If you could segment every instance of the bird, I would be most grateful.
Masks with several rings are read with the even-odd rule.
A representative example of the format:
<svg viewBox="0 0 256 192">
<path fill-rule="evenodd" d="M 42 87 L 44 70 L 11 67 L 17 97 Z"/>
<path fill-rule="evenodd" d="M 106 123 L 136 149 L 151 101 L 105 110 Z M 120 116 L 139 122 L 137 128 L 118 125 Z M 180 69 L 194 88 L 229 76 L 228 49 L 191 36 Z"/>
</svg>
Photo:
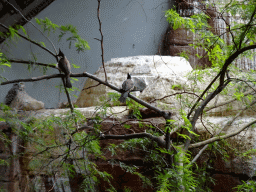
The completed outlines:
<svg viewBox="0 0 256 192">
<path fill-rule="evenodd" d="M 8 92 L 5 98 L 4 103 L 6 105 L 10 106 L 10 105 L 12 102 L 16 97 L 18 93 L 18 91 L 23 91 L 25 86 L 24 83 L 17 83 L 13 84 L 13 86 Z"/>
<path fill-rule="evenodd" d="M 127 79 L 123 82 L 122 87 L 122 92 L 120 97 L 119 100 L 121 103 L 125 103 L 129 93 L 134 89 L 134 83 L 131 78 L 131 76 L 128 72 L 127 77 Z"/>
<path fill-rule="evenodd" d="M 64 86 L 68 88 L 72 88 L 72 85 L 70 81 L 71 67 L 70 63 L 64 54 L 61 50 L 60 48 L 59 50 L 59 54 L 57 55 L 59 58 L 58 67 L 66 76 L 64 82 Z"/>
</svg>

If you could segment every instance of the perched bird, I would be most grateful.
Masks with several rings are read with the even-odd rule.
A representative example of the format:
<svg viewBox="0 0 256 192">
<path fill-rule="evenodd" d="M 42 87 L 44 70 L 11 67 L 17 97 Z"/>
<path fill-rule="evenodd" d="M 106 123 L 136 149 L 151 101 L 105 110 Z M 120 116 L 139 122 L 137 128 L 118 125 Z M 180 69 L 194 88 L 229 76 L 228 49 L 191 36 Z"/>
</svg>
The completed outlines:
<svg viewBox="0 0 256 192">
<path fill-rule="evenodd" d="M 8 92 L 5 98 L 4 103 L 6 105 L 10 106 L 10 105 L 12 102 L 16 97 L 18 93 L 18 91 L 23 91 L 25 86 L 23 83 L 17 83 L 13 84 L 13 86 Z"/>
<path fill-rule="evenodd" d="M 62 51 L 59 48 L 59 54 L 57 55 L 59 58 L 60 59 L 58 63 L 58 68 L 66 75 L 65 80 L 64 79 L 65 84 L 64 86 L 68 88 L 72 88 L 72 85 L 70 81 L 71 68 L 70 64 L 68 60 Z"/>
<path fill-rule="evenodd" d="M 147 85 L 144 79 L 136 77 L 132 77 L 134 78 L 132 79 L 134 83 L 134 90 L 133 88 L 132 92 L 137 91 L 143 92 L 143 91 L 146 87 Z"/>
<path fill-rule="evenodd" d="M 126 102 L 126 98 L 127 98 L 129 93 L 134 89 L 134 83 L 131 79 L 131 77 L 129 73 L 127 75 L 127 80 L 124 81 L 122 85 L 122 90 L 121 97 L 119 99 L 120 102 L 124 103 Z"/>
</svg>

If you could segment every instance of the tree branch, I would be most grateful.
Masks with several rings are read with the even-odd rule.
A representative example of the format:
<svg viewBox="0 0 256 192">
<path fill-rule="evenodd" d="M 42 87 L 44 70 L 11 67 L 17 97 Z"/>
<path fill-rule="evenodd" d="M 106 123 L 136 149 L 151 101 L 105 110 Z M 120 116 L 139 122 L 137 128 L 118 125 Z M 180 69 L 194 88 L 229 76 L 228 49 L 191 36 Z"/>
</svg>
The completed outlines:
<svg viewBox="0 0 256 192">
<path fill-rule="evenodd" d="M 37 43 L 32 40 L 31 40 L 28 38 L 22 35 L 17 32 L 15 32 L 17 35 L 30 42 L 36 45 L 49 53 L 57 59 L 57 56 L 52 52 L 48 49 L 44 47 L 38 43 Z M 1 26 L 9 31 L 9 28 L 3 24 L 1 22 L 0 25 Z"/>
<path fill-rule="evenodd" d="M 120 140 L 118 139 L 127 140 L 137 138 L 143 138 L 145 137 L 157 142 L 157 143 L 163 147 L 165 147 L 166 143 L 164 139 L 164 135 L 162 136 L 155 136 L 148 133 L 136 133 L 134 134 L 118 135 L 100 135 L 100 139 L 103 140 L 109 139 L 113 139 Z"/>
<path fill-rule="evenodd" d="M 107 76 L 105 66 L 104 59 L 104 55 L 103 40 L 103 35 L 101 25 L 102 23 L 100 19 L 100 4 L 101 0 L 98 0 L 98 4 L 97 15 L 99 23 L 99 30 L 101 35 L 101 39 L 99 40 L 98 38 L 97 41 L 98 39 L 101 43 L 101 47 L 102 53 L 101 57 L 102 55 L 102 63 L 105 75 L 105 80 L 107 83 Z"/>
<path fill-rule="evenodd" d="M 57 51 L 53 43 L 48 37 L 44 35 L 42 31 L 38 28 L 30 21 L 14 6 L 10 3 L 11 2 L 5 1 L 14 8 L 25 20 L 33 25 L 46 39 L 50 42 L 54 49 L 57 56 Z"/>
<path fill-rule="evenodd" d="M 256 120 L 255 120 L 251 122 L 245 125 L 245 126 L 234 132 L 223 136 L 217 136 L 204 141 L 193 144 L 191 144 L 188 148 L 190 149 L 199 147 L 203 146 L 207 144 L 213 143 L 213 142 L 228 138 L 234 136 L 238 134 L 247 128 L 256 123 Z M 180 145 L 177 147 L 181 147 L 184 145 Z"/>
<path fill-rule="evenodd" d="M 52 67 L 50 68 L 58 69 L 56 66 L 48 64 L 41 63 L 29 61 L 19 60 L 12 59 L 8 59 L 9 62 L 16 63 L 31 64 L 32 65 L 36 64 L 34 65 L 39 65 L 47 67 Z"/>
</svg>

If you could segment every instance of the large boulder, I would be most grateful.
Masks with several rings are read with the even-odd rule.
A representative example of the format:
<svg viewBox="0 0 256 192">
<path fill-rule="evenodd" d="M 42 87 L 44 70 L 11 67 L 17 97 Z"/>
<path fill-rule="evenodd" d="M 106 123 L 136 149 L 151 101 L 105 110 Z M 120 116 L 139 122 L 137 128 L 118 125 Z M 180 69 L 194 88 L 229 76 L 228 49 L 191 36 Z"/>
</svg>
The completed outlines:
<svg viewBox="0 0 256 192">
<path fill-rule="evenodd" d="M 120 88 L 121 88 L 122 82 L 127 78 L 127 73 L 131 74 L 132 78 L 139 78 L 145 81 L 147 85 L 146 89 L 140 94 L 139 92 L 133 93 L 143 99 L 147 100 L 150 99 L 160 98 L 168 94 L 173 94 L 173 85 L 184 84 L 186 83 L 187 79 L 185 76 L 188 72 L 192 71 L 192 67 L 190 65 L 188 61 L 181 57 L 175 56 L 162 56 L 154 55 L 152 56 L 138 56 L 119 58 L 115 58 L 105 63 L 105 66 L 108 78 L 108 82 Z M 116 92 L 103 85 L 101 85 L 94 87 L 98 83 L 90 79 L 88 79 L 76 102 L 79 107 L 83 107 L 96 106 L 100 104 L 100 96 L 104 96 L 109 92 Z M 104 71 L 102 67 L 95 73 L 95 76 L 103 80 L 104 80 L 105 76 Z"/>
<path fill-rule="evenodd" d="M 33 110 L 37 110 L 44 109 L 44 103 L 33 98 L 26 93 L 25 88 L 25 84 L 23 83 L 15 83 L 12 88 L 8 91 L 7 95 L 6 95 L 4 103 L 9 106 L 13 109 L 29 111 Z"/>
</svg>

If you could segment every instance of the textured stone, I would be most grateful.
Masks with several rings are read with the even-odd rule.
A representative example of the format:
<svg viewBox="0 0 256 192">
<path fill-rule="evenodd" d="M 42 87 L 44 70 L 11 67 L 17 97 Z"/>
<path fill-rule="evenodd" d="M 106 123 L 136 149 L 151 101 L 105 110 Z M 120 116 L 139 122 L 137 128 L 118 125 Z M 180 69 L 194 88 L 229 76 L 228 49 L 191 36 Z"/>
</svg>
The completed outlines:
<svg viewBox="0 0 256 192">
<path fill-rule="evenodd" d="M 187 46 L 171 45 L 168 48 L 168 54 L 174 56 L 178 56 L 183 52 L 185 52 L 188 56 L 188 60 L 191 65 L 193 69 L 200 68 L 210 67 L 211 65 L 211 64 L 205 51 L 199 49 L 199 48 L 195 50 L 193 47 L 186 45 Z M 196 55 L 197 53 L 200 57 L 199 59 Z"/>
<path fill-rule="evenodd" d="M 30 111 L 31 110 L 36 110 L 43 109 L 44 107 L 44 103 L 40 101 L 38 101 L 27 94 L 25 90 L 25 86 L 24 83 L 17 83 L 13 85 L 13 86 L 7 94 L 5 100 L 5 104 L 10 106 L 13 109 Z"/>
<path fill-rule="evenodd" d="M 238 185 L 242 184 L 241 180 L 240 182 L 238 175 L 237 177 L 226 174 L 215 174 L 212 176 L 215 181 L 215 183 L 217 184 L 213 185 L 212 191 L 213 189 L 213 192 L 231 192 L 236 190 L 232 189 Z"/>
<path fill-rule="evenodd" d="M 178 28 L 180 29 L 173 30 L 169 30 L 168 34 L 167 32 L 168 43 L 171 45 L 176 45 L 183 46 L 181 45 L 185 46 L 184 45 L 186 46 L 193 43 L 193 33 L 189 30 L 182 28 Z"/>
<path fill-rule="evenodd" d="M 132 57 L 116 58 L 112 59 L 105 64 L 106 69 L 108 77 L 108 82 L 112 84 L 117 87 L 121 88 L 122 82 L 127 78 L 127 73 L 131 73 L 132 79 L 137 78 L 141 79 L 145 82 L 147 86 L 145 90 L 141 93 L 140 98 L 145 100 L 150 99 L 160 98 L 168 94 L 173 92 L 171 88 L 173 84 L 184 83 L 188 80 L 184 77 L 188 72 L 192 71 L 192 67 L 190 65 L 185 59 L 181 57 L 161 56 L 155 55 L 157 56 L 136 56 Z M 105 95 L 109 92 L 116 92 L 103 85 L 101 85 L 94 87 L 98 83 L 90 79 L 88 79 L 85 84 L 84 88 L 81 92 L 76 102 L 79 107 L 86 107 L 91 106 L 100 105 L 99 97 Z M 102 67 L 95 73 L 95 76 L 101 79 L 104 79 L 105 75 Z M 140 94 L 136 92 L 135 95 L 137 96 Z M 93 88 L 86 89 L 91 86 Z"/>
<path fill-rule="evenodd" d="M 14 108 L 20 110 L 27 110 L 25 111 L 36 110 L 43 109 L 44 107 L 44 103 L 40 101 L 38 101 L 30 96 L 24 91 L 17 93 L 17 97 L 13 100 L 10 106 L 10 107 L 14 109 Z"/>
</svg>

